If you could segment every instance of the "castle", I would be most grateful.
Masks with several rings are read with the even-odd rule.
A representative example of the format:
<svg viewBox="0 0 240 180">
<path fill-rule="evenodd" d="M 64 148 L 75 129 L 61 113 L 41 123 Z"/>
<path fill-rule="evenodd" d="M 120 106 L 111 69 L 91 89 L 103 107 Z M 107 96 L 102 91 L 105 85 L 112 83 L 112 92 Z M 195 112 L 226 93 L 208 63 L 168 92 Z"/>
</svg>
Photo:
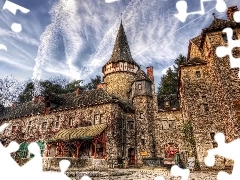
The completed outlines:
<svg viewBox="0 0 240 180">
<path fill-rule="evenodd" d="M 179 152 L 182 161 L 186 163 L 188 157 L 195 157 L 200 168 L 204 168 L 204 158 L 207 154 L 207 150 L 211 149 L 217 145 L 214 140 L 214 133 L 223 132 L 226 136 L 228 142 L 237 138 L 239 133 L 240 113 L 240 81 L 238 75 L 239 68 L 230 68 L 229 57 L 220 58 L 215 55 L 216 48 L 221 45 L 227 45 L 227 39 L 222 30 L 227 27 L 232 27 L 235 39 L 240 39 L 240 23 L 234 22 L 233 13 L 238 10 L 236 6 L 229 8 L 227 12 L 228 20 L 219 19 L 214 16 L 213 21 L 208 28 L 203 29 L 201 35 L 189 40 L 188 61 L 180 66 L 179 75 L 179 95 L 171 95 L 158 98 L 155 92 L 153 71 L 153 67 L 147 67 L 146 74 L 132 57 L 122 22 L 118 31 L 111 58 L 102 68 L 103 81 L 95 90 L 83 91 L 78 89 L 73 93 L 58 95 L 52 94 L 36 97 L 30 102 L 11 107 L 0 106 L 0 117 L 1 123 L 7 122 L 10 124 L 1 135 L 2 142 L 6 144 L 14 140 L 21 144 L 19 151 L 14 155 L 15 159 L 23 159 L 31 156 L 27 150 L 27 145 L 31 142 L 38 142 L 42 155 L 45 159 L 70 158 L 73 163 L 78 159 L 101 159 L 108 163 L 122 164 L 126 166 L 156 165 L 160 158 L 164 159 L 165 164 L 171 164 L 174 160 L 175 154 Z M 228 161 L 219 157 L 216 166 L 225 166 Z M 233 52 L 234 57 L 239 57 L 240 50 L 236 47 Z"/>
</svg>

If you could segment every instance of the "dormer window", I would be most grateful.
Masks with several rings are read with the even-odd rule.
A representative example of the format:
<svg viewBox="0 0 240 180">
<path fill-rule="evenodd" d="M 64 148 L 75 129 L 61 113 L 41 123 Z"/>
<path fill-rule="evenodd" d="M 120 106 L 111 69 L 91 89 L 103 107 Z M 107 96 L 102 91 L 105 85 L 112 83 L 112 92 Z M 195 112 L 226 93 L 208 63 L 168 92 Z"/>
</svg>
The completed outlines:
<svg viewBox="0 0 240 180">
<path fill-rule="evenodd" d="M 138 84 L 138 90 L 142 90 L 142 84 Z"/>
<path fill-rule="evenodd" d="M 170 102 L 169 101 L 165 101 L 165 108 L 169 108 L 170 106 Z"/>
</svg>

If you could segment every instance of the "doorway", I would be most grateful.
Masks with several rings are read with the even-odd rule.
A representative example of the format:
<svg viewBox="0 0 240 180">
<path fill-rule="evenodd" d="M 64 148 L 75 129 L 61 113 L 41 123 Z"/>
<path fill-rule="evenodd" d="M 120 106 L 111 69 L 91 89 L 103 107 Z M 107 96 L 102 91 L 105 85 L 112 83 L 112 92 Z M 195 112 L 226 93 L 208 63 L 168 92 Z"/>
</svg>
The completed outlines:
<svg viewBox="0 0 240 180">
<path fill-rule="evenodd" d="M 136 163 L 135 152 L 134 148 L 129 148 L 128 151 L 129 165 L 135 165 Z"/>
</svg>

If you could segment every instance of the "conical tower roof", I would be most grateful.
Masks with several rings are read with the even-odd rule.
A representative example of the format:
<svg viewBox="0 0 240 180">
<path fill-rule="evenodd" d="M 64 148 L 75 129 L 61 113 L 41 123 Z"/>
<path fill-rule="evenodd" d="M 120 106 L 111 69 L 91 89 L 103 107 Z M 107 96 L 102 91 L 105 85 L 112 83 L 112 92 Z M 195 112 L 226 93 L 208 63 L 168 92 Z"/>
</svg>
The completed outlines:
<svg viewBox="0 0 240 180">
<path fill-rule="evenodd" d="M 139 67 L 139 66 L 134 60 L 132 57 L 128 43 L 126 35 L 121 21 L 117 35 L 114 46 L 112 54 L 110 59 L 106 64 L 106 65 L 111 63 L 122 62 L 127 62 L 131 64 L 133 64 Z"/>
</svg>

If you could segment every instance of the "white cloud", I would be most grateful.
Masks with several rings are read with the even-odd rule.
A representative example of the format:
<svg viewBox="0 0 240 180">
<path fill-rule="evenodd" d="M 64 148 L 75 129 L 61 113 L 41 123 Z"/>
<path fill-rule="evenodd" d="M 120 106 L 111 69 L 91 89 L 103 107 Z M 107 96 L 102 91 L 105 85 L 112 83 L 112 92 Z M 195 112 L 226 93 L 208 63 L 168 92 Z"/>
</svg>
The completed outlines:
<svg viewBox="0 0 240 180">
<path fill-rule="evenodd" d="M 171 68 L 173 71 L 173 66 L 173 65 L 166 68 L 162 69 L 161 74 L 164 75 L 165 75 L 168 69 Z"/>
</svg>

